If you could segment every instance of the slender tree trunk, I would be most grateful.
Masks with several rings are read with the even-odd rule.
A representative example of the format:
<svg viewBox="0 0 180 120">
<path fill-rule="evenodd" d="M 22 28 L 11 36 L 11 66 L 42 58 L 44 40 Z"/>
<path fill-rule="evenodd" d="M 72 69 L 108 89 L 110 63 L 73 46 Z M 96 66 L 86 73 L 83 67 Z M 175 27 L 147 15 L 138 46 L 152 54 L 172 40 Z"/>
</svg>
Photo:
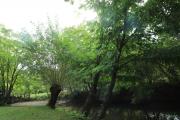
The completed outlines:
<svg viewBox="0 0 180 120">
<path fill-rule="evenodd" d="M 108 107 L 109 105 L 110 99 L 112 96 L 113 89 L 115 85 L 118 71 L 119 67 L 118 68 L 121 53 L 121 49 L 120 51 L 117 51 L 117 53 L 115 57 L 115 60 L 111 74 L 111 80 L 110 85 L 109 85 L 107 94 L 104 102 L 102 106 L 102 108 L 96 119 L 98 120 L 102 120 L 100 119 L 104 118 L 105 115 Z"/>
<path fill-rule="evenodd" d="M 82 109 L 82 112 L 87 116 L 88 116 L 91 110 L 91 109 L 93 106 L 95 102 L 95 100 L 97 97 L 97 88 L 101 72 L 102 71 L 98 71 L 97 74 L 96 72 L 93 78 L 93 82 L 90 88 L 90 90 L 84 105 Z M 103 39 L 104 41 L 104 34 L 102 26 L 100 29 L 100 30 L 99 47 L 98 45 L 97 50 L 100 50 L 102 48 L 102 44 L 104 43 Z M 102 57 L 102 53 L 101 55 L 97 55 L 96 60 L 96 66 L 100 65 Z"/>
<path fill-rule="evenodd" d="M 67 80 L 69 87 L 71 93 L 73 93 L 73 89 L 69 80 L 68 78 Z"/>
<path fill-rule="evenodd" d="M 82 109 L 83 112 L 87 117 L 88 115 L 90 112 L 90 111 L 94 104 L 97 97 L 97 89 L 98 81 L 100 76 L 100 72 L 99 72 L 97 73 L 96 73 L 93 80 L 94 80 L 94 83 L 92 87 L 89 92 L 88 96 Z"/>
<path fill-rule="evenodd" d="M 90 90 L 84 105 L 82 109 L 82 111 L 87 117 L 89 115 L 90 111 L 94 104 L 97 97 L 97 89 L 98 83 L 100 76 L 100 71 L 99 71 L 94 75 L 93 79 L 93 83 Z M 97 66 L 100 64 L 100 56 L 97 56 L 96 62 Z"/>
<path fill-rule="evenodd" d="M 56 84 L 53 84 L 50 88 L 50 92 L 51 94 L 50 99 L 48 103 L 48 106 L 52 108 L 53 109 L 55 109 L 55 105 L 57 101 L 58 96 L 61 91 L 62 90 L 60 85 Z"/>
<path fill-rule="evenodd" d="M 96 118 L 96 120 L 102 120 L 100 119 L 104 118 L 105 115 L 109 105 L 110 99 L 112 96 L 113 91 L 116 81 L 117 75 L 119 68 L 120 59 L 122 50 L 125 45 L 127 42 L 126 37 L 127 21 L 127 16 L 128 10 L 130 6 L 129 5 L 131 4 L 127 4 L 127 5 L 124 10 L 124 16 L 125 14 L 124 19 L 123 32 L 122 39 L 118 39 L 120 38 L 119 36 L 116 40 L 116 48 L 117 46 L 115 54 L 114 63 L 112 67 L 111 77 L 111 81 L 109 86 L 105 100 L 102 106 L 102 108 L 100 112 Z"/>
</svg>

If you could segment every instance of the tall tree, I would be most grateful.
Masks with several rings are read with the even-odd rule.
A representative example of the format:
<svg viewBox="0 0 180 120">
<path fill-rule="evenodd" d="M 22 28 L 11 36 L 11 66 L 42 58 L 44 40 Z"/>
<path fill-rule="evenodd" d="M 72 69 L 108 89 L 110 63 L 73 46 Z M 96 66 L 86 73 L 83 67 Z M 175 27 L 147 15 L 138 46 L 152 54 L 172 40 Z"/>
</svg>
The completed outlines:
<svg viewBox="0 0 180 120">
<path fill-rule="evenodd" d="M 13 90 L 15 84 L 17 80 L 19 75 L 20 75 L 23 68 L 24 68 L 22 59 L 23 57 L 22 51 L 23 52 L 22 44 L 21 42 L 16 40 L 12 32 L 4 27 L 1 27 L 0 32 L 1 33 L 0 40 L 0 83 L 3 99 L 4 97 L 4 103 L 9 103 L 10 101 L 11 94 Z"/>
</svg>

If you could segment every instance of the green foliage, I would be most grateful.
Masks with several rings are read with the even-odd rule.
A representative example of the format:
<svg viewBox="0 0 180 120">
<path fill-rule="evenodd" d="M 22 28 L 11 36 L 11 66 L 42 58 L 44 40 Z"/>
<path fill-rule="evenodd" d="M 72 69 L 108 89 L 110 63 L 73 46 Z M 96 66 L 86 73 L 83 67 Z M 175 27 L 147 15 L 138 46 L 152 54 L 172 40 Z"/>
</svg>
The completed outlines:
<svg viewBox="0 0 180 120">
<path fill-rule="evenodd" d="M 148 0 L 148 2 L 142 8 L 142 14 L 140 15 L 144 16 L 144 20 L 154 27 L 157 32 L 160 33 L 165 31 L 175 36 L 175 37 L 179 34 L 180 20 L 180 12 L 179 14 L 180 7 L 179 9 L 180 1 L 178 0 Z"/>
<path fill-rule="evenodd" d="M 9 96 L 10 97 L 13 90 L 15 84 L 18 79 L 18 76 L 22 73 L 24 66 L 23 62 L 22 60 L 24 56 L 23 52 L 22 43 L 19 41 L 13 35 L 12 37 L 12 32 L 4 27 L 0 27 L 0 89 L 2 97 L 6 98 L 7 100 L 5 101 L 8 101 Z"/>
</svg>

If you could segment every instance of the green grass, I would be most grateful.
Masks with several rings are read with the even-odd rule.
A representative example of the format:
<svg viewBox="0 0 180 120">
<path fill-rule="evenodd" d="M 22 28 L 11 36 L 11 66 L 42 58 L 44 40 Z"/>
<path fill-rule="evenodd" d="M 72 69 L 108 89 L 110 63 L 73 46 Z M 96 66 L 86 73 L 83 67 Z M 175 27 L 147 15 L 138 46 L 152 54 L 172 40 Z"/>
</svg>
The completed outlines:
<svg viewBox="0 0 180 120">
<path fill-rule="evenodd" d="M 53 110 L 47 107 L 43 106 L 39 107 L 0 107 L 0 120 L 82 120 L 83 116 L 79 113 L 71 109 L 72 108 L 59 107 L 55 110 Z"/>
</svg>

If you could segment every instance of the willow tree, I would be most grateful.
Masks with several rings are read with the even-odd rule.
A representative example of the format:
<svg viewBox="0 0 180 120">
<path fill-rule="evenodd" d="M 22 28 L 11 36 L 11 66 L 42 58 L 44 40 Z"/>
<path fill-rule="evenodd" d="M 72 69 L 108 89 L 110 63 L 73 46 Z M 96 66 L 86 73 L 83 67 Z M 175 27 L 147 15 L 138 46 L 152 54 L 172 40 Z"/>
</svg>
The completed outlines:
<svg viewBox="0 0 180 120">
<path fill-rule="evenodd" d="M 55 26 L 51 24 L 49 24 L 47 28 L 43 26 L 38 26 L 37 29 L 36 34 L 32 37 L 30 37 L 31 39 L 26 40 L 24 44 L 28 54 L 27 53 L 27 58 L 31 59 L 30 60 L 27 64 L 28 68 L 33 72 L 35 71 L 35 73 L 40 75 L 42 80 L 43 81 L 47 84 L 50 85 L 50 90 L 51 96 L 48 104 L 51 108 L 55 108 L 55 105 L 59 94 L 62 90 L 63 88 L 63 84 L 68 78 L 69 65 L 66 52 L 67 52 L 66 48 L 62 43 L 62 38 L 61 40 L 59 29 Z"/>
</svg>

